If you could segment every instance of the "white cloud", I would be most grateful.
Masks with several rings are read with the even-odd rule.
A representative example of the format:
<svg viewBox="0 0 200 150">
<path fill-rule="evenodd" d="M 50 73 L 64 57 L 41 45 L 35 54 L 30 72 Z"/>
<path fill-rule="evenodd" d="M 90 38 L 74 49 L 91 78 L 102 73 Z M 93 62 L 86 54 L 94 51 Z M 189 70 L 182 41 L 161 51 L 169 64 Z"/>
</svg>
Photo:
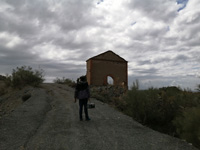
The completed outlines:
<svg viewBox="0 0 200 150">
<path fill-rule="evenodd" d="M 129 2 L 129 7 L 142 13 L 142 15 L 146 16 L 154 21 L 159 21 L 168 22 L 168 23 L 176 17 L 177 13 L 177 11 L 179 7 L 176 2 L 175 0 L 167 0 L 169 1 L 161 0 L 134 0 Z"/>
<path fill-rule="evenodd" d="M 119 55 L 129 61 L 129 72 L 130 84 L 136 78 L 140 79 L 143 87 L 149 87 L 146 85 L 159 86 L 168 86 L 172 83 L 177 83 L 184 87 L 188 86 L 193 88 L 195 82 L 199 81 L 198 75 L 199 75 L 200 52 L 199 51 L 200 45 L 199 41 L 200 37 L 200 10 L 199 12 L 200 2 L 197 0 L 189 0 L 185 8 L 183 7 L 174 0 L 131 0 L 117 0 L 84 1 L 74 0 L 48 1 L 32 0 L 20 1 L 10 0 L 10 1 L 0 1 L 0 60 L 1 68 L 5 68 L 2 73 L 6 73 L 17 65 L 31 65 L 35 66 L 39 65 L 43 66 L 47 73 L 47 78 L 51 79 L 55 76 L 68 76 L 77 77 L 85 73 L 85 60 L 108 50 L 112 50 Z M 13 50 L 11 54 L 9 48 Z M 185 81 L 191 80 L 191 83 Z"/>
<path fill-rule="evenodd" d="M 18 46 L 20 44 L 22 44 L 26 42 L 17 35 L 13 34 L 12 34 L 5 32 L 0 32 L 0 43 L 1 45 L 5 45 L 6 47 L 11 48 Z"/>
</svg>

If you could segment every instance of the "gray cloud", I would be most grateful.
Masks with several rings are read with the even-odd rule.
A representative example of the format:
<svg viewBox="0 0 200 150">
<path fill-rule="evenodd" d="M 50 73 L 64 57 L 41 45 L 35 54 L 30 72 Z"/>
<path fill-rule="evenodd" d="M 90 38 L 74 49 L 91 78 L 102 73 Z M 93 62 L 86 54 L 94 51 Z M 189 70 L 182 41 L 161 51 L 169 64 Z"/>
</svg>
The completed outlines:
<svg viewBox="0 0 200 150">
<path fill-rule="evenodd" d="M 156 75 L 158 70 L 159 69 L 154 68 L 150 68 L 148 69 L 133 69 L 132 71 L 136 74 L 140 74 L 141 76 L 148 75 Z"/>
<path fill-rule="evenodd" d="M 19 1 L 13 0 L 7 1 L 0 1 L 0 74 L 11 73 L 12 69 L 24 65 L 30 66 L 36 69 L 40 67 L 45 70 L 45 75 L 48 82 L 58 77 L 68 77 L 74 79 L 86 73 L 86 60 L 91 57 L 111 49 L 125 59 L 129 61 L 129 84 L 136 79 L 139 79 L 143 87 L 154 86 L 168 86 L 175 83 L 185 87 L 190 87 L 193 89 L 199 81 L 198 77 L 199 73 L 200 54 L 199 50 L 200 46 L 199 42 L 200 34 L 200 18 L 199 3 L 195 0 L 188 1 L 187 6 L 180 11 L 177 10 L 181 7 L 175 1 L 155 0 L 151 1 L 145 0 L 135 0 L 133 1 L 123 0 L 116 1 L 112 0 L 99 2 L 95 1 L 63 0 L 59 1 L 35 0 L 23 0 Z"/>
<path fill-rule="evenodd" d="M 177 55 L 174 59 L 178 61 L 186 61 L 191 57 L 185 56 L 187 55 L 179 54 L 181 55 Z"/>
</svg>

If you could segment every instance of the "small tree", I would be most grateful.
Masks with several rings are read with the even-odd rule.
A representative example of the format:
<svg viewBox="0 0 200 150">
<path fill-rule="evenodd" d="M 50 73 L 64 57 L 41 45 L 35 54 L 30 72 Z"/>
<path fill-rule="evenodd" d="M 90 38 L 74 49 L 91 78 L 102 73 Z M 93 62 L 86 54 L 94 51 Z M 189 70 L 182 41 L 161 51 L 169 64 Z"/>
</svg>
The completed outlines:
<svg viewBox="0 0 200 150">
<path fill-rule="evenodd" d="M 188 141 L 189 142 L 193 143 L 196 147 L 200 148 L 200 115 L 200 107 L 191 107 L 193 108 L 188 108 L 181 114 L 183 115 L 178 116 L 173 122 L 176 127 L 177 132 L 181 138 L 182 138 Z"/>
<path fill-rule="evenodd" d="M 137 78 L 134 83 L 133 81 L 133 84 L 131 88 L 131 90 L 139 90 L 139 80 Z"/>
<path fill-rule="evenodd" d="M 197 84 L 197 89 L 196 89 L 199 93 L 200 91 L 200 83 L 198 86 Z"/>
<path fill-rule="evenodd" d="M 75 87 L 76 85 L 75 81 L 71 80 L 72 79 L 66 78 L 65 77 L 59 78 L 57 77 L 54 81 L 54 83 L 62 84 L 66 84 L 71 87 Z"/>
<path fill-rule="evenodd" d="M 6 79 L 5 81 L 6 85 L 11 86 L 15 88 L 20 88 L 27 85 L 34 86 L 34 87 L 39 85 L 40 84 L 44 81 L 43 74 L 43 70 L 37 70 L 33 71 L 31 67 L 21 66 L 23 67 L 17 67 L 15 70 L 14 68 L 11 76 L 7 75 Z"/>
<path fill-rule="evenodd" d="M 2 75 L 0 75 L 0 82 L 2 80 L 3 82 L 6 78 L 6 77 Z"/>
</svg>

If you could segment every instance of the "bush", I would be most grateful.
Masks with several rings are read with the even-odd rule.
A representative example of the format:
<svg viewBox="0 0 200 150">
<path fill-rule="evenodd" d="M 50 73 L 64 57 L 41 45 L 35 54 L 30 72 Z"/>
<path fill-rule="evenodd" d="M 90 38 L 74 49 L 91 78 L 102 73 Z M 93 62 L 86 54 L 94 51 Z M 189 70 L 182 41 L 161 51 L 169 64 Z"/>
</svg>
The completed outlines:
<svg viewBox="0 0 200 150">
<path fill-rule="evenodd" d="M 148 90 L 139 90 L 135 88 L 132 88 L 132 90 L 128 92 L 126 96 L 125 95 L 125 100 L 127 104 L 127 108 L 126 113 L 131 116 L 135 119 L 143 124 L 147 124 L 152 126 L 152 127 L 159 124 L 164 124 L 165 121 L 164 120 L 163 116 L 165 112 L 165 110 L 160 106 L 164 105 L 163 101 L 160 99 L 159 98 L 159 93 L 158 89 L 154 89 L 152 88 Z"/>
<path fill-rule="evenodd" d="M 102 102 L 107 102 L 106 98 L 104 98 L 106 97 L 102 95 L 95 92 L 91 92 L 91 97 L 96 99 Z"/>
<path fill-rule="evenodd" d="M 189 108 L 200 105 L 200 99 L 199 99 L 197 94 L 190 92 L 186 91 L 182 91 L 182 90 L 176 87 L 168 87 L 157 89 L 151 88 L 147 90 L 138 90 L 137 85 L 138 84 L 134 84 L 134 85 L 124 98 L 126 102 L 126 108 L 125 113 L 129 115 L 135 119 L 143 124 L 148 126 L 158 131 L 172 135 L 176 134 L 176 129 L 172 121 L 173 121 L 182 109 L 183 108 Z"/>
<path fill-rule="evenodd" d="M 75 88 L 76 84 L 75 81 L 72 80 L 64 77 L 62 79 L 58 78 L 57 77 L 54 81 L 54 83 L 62 84 L 66 84 L 71 87 Z"/>
<path fill-rule="evenodd" d="M 139 122 L 143 124 L 148 126 L 153 129 L 170 135 L 180 137 L 187 140 L 187 141 L 192 143 L 199 148 L 200 138 L 200 93 L 194 93 L 190 91 L 182 90 L 176 87 L 165 87 L 158 89 L 154 88 L 150 88 L 147 90 L 139 90 L 139 83 L 137 79 L 133 84 L 132 89 L 124 93 L 120 88 L 107 86 L 103 87 L 91 87 L 91 96 L 96 98 L 101 101 L 113 105 L 121 111 L 130 116 Z"/>
<path fill-rule="evenodd" d="M 194 143 L 192 144 L 199 148 L 200 148 L 200 107 L 194 107 L 192 108 L 188 108 L 181 113 L 183 114 L 181 114 L 177 117 L 176 118 L 173 122 L 176 127 L 176 130 L 178 134 L 181 138 L 186 140 L 187 142 Z"/>
<path fill-rule="evenodd" d="M 0 96 L 4 95 L 6 92 L 6 90 L 4 82 L 6 79 L 6 77 L 2 75 L 0 75 Z"/>
<path fill-rule="evenodd" d="M 200 83 L 198 86 L 197 84 L 197 89 L 196 89 L 199 93 L 200 91 Z"/>
<path fill-rule="evenodd" d="M 4 95 L 6 92 L 5 88 L 4 87 L 0 87 L 0 96 Z"/>
<path fill-rule="evenodd" d="M 131 89 L 124 97 L 124 99 L 126 106 L 126 110 L 124 110 L 125 113 L 141 123 L 150 127 L 155 130 L 175 136 L 185 139 L 189 142 L 193 143 L 196 146 L 200 148 L 200 107 L 200 94 L 189 91 L 184 90 L 184 91 L 179 88 L 175 87 L 166 87 L 158 89 L 151 88 L 147 90 L 138 90 L 138 84 L 136 81 Z"/>
<path fill-rule="evenodd" d="M 15 69 L 13 69 L 12 75 L 6 77 L 6 78 L 5 82 L 7 86 L 11 86 L 15 88 L 21 88 L 27 85 L 33 86 L 35 87 L 40 85 L 38 84 L 41 84 L 44 80 L 43 75 L 43 71 L 41 70 L 37 70 L 33 71 L 31 67 L 21 66 L 23 67 L 18 67 Z"/>
<path fill-rule="evenodd" d="M 97 99 L 101 101 L 106 103 L 113 104 L 117 103 L 116 100 L 123 95 L 126 91 L 126 89 L 123 89 L 125 88 L 118 86 L 114 86 L 110 85 L 108 86 L 90 86 L 91 96 L 92 97 Z"/>
<path fill-rule="evenodd" d="M 5 76 L 1 75 L 0 76 L 0 81 L 3 81 L 7 78 Z"/>
</svg>

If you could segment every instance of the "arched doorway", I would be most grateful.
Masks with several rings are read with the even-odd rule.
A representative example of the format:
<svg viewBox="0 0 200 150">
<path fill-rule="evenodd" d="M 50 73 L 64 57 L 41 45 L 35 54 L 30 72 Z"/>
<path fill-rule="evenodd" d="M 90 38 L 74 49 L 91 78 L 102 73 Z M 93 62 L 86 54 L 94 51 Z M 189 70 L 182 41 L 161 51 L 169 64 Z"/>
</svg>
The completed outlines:
<svg viewBox="0 0 200 150">
<path fill-rule="evenodd" d="M 114 85 L 114 80 L 111 76 L 107 76 L 107 85 Z"/>
</svg>

